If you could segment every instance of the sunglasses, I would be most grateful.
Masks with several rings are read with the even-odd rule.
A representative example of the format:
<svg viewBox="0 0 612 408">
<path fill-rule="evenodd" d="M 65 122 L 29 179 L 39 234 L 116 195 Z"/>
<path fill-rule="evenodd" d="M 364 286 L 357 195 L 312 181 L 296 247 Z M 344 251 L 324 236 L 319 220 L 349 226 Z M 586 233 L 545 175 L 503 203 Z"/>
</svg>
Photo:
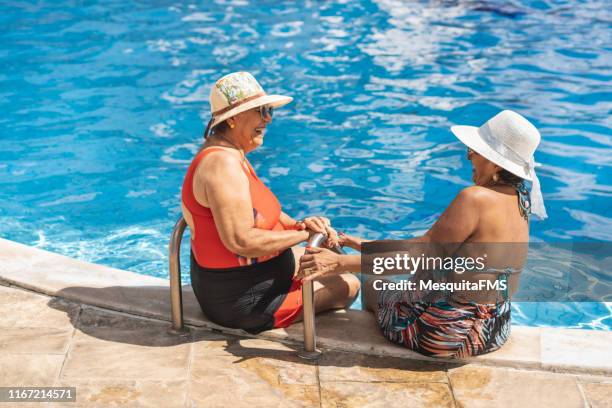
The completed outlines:
<svg viewBox="0 0 612 408">
<path fill-rule="evenodd" d="M 273 117 L 273 107 L 266 105 L 264 105 L 259 107 L 259 110 L 261 118 L 264 122 L 268 117 L 269 115 L 270 119 Z"/>
</svg>

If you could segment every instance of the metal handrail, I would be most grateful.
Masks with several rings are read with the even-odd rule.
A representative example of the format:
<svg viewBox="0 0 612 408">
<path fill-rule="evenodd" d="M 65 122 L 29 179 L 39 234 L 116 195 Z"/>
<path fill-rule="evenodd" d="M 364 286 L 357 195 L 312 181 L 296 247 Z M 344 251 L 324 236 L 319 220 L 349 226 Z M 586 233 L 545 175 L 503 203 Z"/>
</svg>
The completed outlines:
<svg viewBox="0 0 612 408">
<path fill-rule="evenodd" d="M 303 282 L 302 291 L 303 315 L 304 332 L 303 330 L 304 344 L 304 350 L 303 350 L 297 354 L 304 359 L 313 360 L 317 359 L 322 355 L 321 351 L 316 348 L 315 310 L 314 299 L 314 286 L 312 281 Z M 327 236 L 321 233 L 317 233 L 309 240 L 308 247 L 319 247 L 326 241 Z M 339 246 L 331 249 L 340 254 L 344 254 L 344 252 Z"/>
<path fill-rule="evenodd" d="M 312 281 L 305 281 L 302 286 L 303 320 L 303 326 L 304 350 L 298 353 L 299 356 L 305 359 L 314 360 L 320 357 L 321 353 L 316 347 L 315 311 L 314 298 L 314 286 Z M 319 247 L 327 238 L 324 234 L 318 233 L 311 238 L 308 245 L 311 247 Z"/>
<path fill-rule="evenodd" d="M 185 331 L 183 319 L 182 291 L 181 278 L 180 253 L 180 247 L 183 235 L 187 225 L 182 215 L 177 221 L 173 229 L 169 245 L 169 268 L 170 286 L 171 306 L 172 332 L 181 333 Z"/>
<path fill-rule="evenodd" d="M 183 235 L 187 225 L 182 215 L 177 221 L 173 229 L 169 245 L 169 271 L 171 306 L 172 332 L 180 334 L 185 332 L 183 315 L 181 275 L 180 254 L 180 248 Z M 315 359 L 319 357 L 321 352 L 316 349 L 315 314 L 314 299 L 314 292 L 313 281 L 304 282 L 302 289 L 304 334 L 304 350 L 299 353 L 299 356 L 308 359 Z M 327 238 L 325 234 L 317 233 L 311 238 L 308 245 L 311 247 L 319 247 Z M 342 253 L 341 249 L 334 249 L 338 252 Z"/>
</svg>

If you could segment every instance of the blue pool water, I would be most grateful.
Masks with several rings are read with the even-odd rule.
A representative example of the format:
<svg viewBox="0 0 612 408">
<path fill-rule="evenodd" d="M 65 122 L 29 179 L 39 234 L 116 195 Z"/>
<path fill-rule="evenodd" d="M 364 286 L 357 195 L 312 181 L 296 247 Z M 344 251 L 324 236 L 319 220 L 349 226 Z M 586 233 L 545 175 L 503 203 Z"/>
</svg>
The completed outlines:
<svg viewBox="0 0 612 408">
<path fill-rule="evenodd" d="M 340 229 L 369 238 L 405 238 L 424 232 L 461 188 L 470 184 L 470 168 L 463 149 L 447 130 L 454 124 L 479 124 L 503 108 L 515 109 L 530 118 L 540 129 L 544 139 L 536 156 L 550 219 L 532 223 L 532 241 L 612 241 L 611 197 L 612 193 L 611 82 L 612 13 L 607 0 L 567 1 L 433 1 L 405 2 L 391 0 L 320 2 L 222 0 L 200 3 L 103 1 L 79 2 L 3 2 L 0 6 L 0 187 L 0 236 L 76 258 L 166 278 L 167 244 L 172 225 L 179 215 L 179 192 L 185 169 L 198 145 L 208 114 L 207 96 L 212 81 L 234 70 L 251 70 L 268 91 L 294 95 L 295 102 L 277 112 L 262 147 L 249 158 L 283 204 L 285 211 L 297 218 L 310 214 L 327 214 Z M 611 306 L 602 303 L 515 304 L 514 322 L 520 324 L 611 329 Z"/>
</svg>

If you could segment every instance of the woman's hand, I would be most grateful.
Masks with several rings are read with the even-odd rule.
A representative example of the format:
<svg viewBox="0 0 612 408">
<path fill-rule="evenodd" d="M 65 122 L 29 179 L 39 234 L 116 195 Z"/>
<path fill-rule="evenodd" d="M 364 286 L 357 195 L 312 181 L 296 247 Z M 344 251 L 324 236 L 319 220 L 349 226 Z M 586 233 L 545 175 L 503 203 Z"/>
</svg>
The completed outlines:
<svg viewBox="0 0 612 408">
<path fill-rule="evenodd" d="M 342 262 L 341 255 L 335 253 L 328 249 L 324 248 L 307 247 L 305 255 L 302 256 L 300 260 L 300 268 L 297 276 L 305 281 L 310 281 L 324 275 L 335 274 L 341 273 L 340 267 Z"/>
<path fill-rule="evenodd" d="M 325 217 L 315 216 L 310 216 L 312 217 L 307 217 L 302 220 L 297 222 L 296 226 L 301 229 L 309 229 L 315 232 L 326 234 L 326 228 L 331 226 L 330 220 Z"/>
<path fill-rule="evenodd" d="M 347 246 L 358 251 L 361 251 L 361 244 L 366 240 L 364 240 L 360 238 L 348 235 L 341 232 L 338 238 L 338 244 L 341 246 Z"/>
<path fill-rule="evenodd" d="M 338 233 L 335 229 L 330 226 L 326 228 L 326 232 L 327 238 L 324 244 L 325 247 L 328 248 L 332 249 L 340 246 Z"/>
<path fill-rule="evenodd" d="M 338 235 L 335 229 L 331 227 L 331 223 L 329 219 L 325 217 L 317 216 L 313 216 L 311 217 L 307 217 L 301 221 L 297 222 L 296 227 L 301 230 L 306 229 L 314 232 L 315 233 L 324 233 L 327 237 L 326 246 L 331 248 L 338 245 Z"/>
</svg>

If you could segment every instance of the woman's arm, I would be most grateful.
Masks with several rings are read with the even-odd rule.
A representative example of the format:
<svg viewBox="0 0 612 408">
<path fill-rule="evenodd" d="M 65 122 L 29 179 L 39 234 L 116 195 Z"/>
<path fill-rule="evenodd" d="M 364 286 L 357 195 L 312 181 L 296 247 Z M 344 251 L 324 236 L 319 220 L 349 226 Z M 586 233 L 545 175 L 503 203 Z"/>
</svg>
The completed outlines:
<svg viewBox="0 0 612 408">
<path fill-rule="evenodd" d="M 284 212 L 281 212 L 281 214 L 279 220 L 285 229 L 292 229 L 299 230 L 304 228 L 301 228 L 301 223 L 294 219 Z"/>
<path fill-rule="evenodd" d="M 328 237 L 328 242 L 330 242 L 337 246 L 337 232 L 331 227 L 331 223 L 328 218 L 320 216 L 313 216 L 307 217 L 300 221 L 297 221 L 284 212 L 281 212 L 280 221 L 285 229 L 290 229 L 301 230 L 308 229 L 317 232 L 325 233 Z"/>
<path fill-rule="evenodd" d="M 454 243 L 458 246 L 469 238 L 475 231 L 478 225 L 482 199 L 482 192 L 481 187 L 473 186 L 462 190 L 447 208 L 437 221 L 425 235 L 411 239 L 410 242 L 419 243 L 435 242 L 440 243 Z M 361 264 L 361 255 L 340 255 L 328 250 L 320 248 L 311 248 L 308 253 L 301 258 L 300 276 L 308 276 L 307 281 L 327 274 L 336 274 L 344 272 L 359 272 Z M 361 250 L 361 243 L 366 241 L 353 237 L 344 238 L 345 242 L 350 242 L 352 247 Z M 339 241 L 343 241 L 342 235 Z"/>
<path fill-rule="evenodd" d="M 360 272 L 361 262 L 361 255 L 350 255 L 338 254 L 326 248 L 314 248 L 308 247 L 306 253 L 302 257 L 300 261 L 300 270 L 297 277 L 303 278 L 306 282 L 330 273 L 337 274 L 347 272 L 355 273 Z"/>
<path fill-rule="evenodd" d="M 237 158 L 229 154 L 216 154 L 211 156 L 197 168 L 193 183 L 204 187 L 206 197 L 222 242 L 231 251 L 242 256 L 252 258 L 267 255 L 290 247 L 308 239 L 310 233 L 305 230 L 270 231 L 253 227 L 254 219 L 248 179 L 237 162 Z"/>
<path fill-rule="evenodd" d="M 353 249 L 361 252 L 361 247 L 362 243 L 366 242 L 370 242 L 370 240 L 366 240 L 358 237 L 348 235 L 341 232 L 339 236 L 338 243 L 341 246 L 347 246 Z"/>
<path fill-rule="evenodd" d="M 483 200 L 483 188 L 479 186 L 472 186 L 461 190 L 430 229 L 421 237 L 414 238 L 413 242 L 459 243 L 465 242 L 476 231 L 479 221 L 481 209 L 481 203 Z"/>
</svg>

